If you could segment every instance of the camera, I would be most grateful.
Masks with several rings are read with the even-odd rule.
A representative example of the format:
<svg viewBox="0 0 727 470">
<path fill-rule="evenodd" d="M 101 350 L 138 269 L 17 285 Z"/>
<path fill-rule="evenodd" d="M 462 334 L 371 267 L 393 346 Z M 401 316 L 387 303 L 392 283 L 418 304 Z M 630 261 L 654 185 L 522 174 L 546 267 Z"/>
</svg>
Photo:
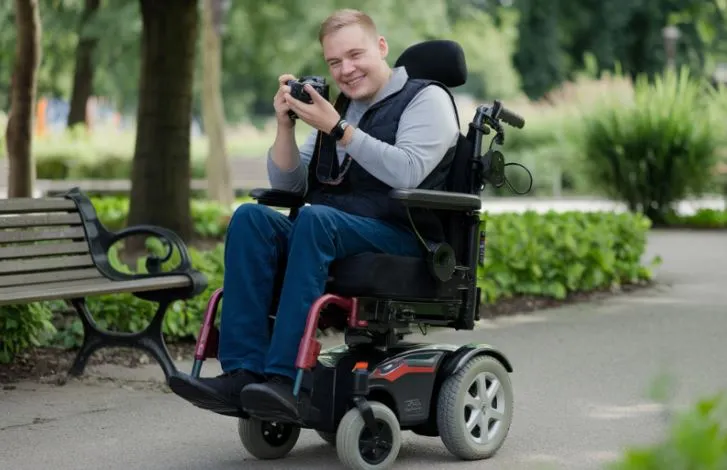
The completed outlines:
<svg viewBox="0 0 727 470">
<path fill-rule="evenodd" d="M 313 102 L 308 92 L 305 91 L 304 86 L 309 83 L 324 99 L 329 100 L 329 87 L 324 77 L 318 76 L 306 76 L 296 80 L 290 80 L 286 83 L 291 89 L 291 96 L 296 99 L 304 102 L 310 104 Z M 296 119 L 298 118 L 293 111 L 289 111 L 288 113 L 291 119 Z"/>
</svg>

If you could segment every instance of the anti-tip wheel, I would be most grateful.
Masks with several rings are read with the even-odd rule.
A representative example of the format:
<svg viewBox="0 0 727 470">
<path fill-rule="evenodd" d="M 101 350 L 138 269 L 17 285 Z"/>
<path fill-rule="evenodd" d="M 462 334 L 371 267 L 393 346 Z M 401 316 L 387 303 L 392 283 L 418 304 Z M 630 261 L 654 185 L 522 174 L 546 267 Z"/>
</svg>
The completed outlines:
<svg viewBox="0 0 727 470">
<path fill-rule="evenodd" d="M 446 379 L 440 390 L 437 412 L 437 422 L 442 442 L 453 455 L 463 460 L 477 460 L 491 458 L 505 442 L 512 421 L 514 402 L 512 386 L 508 372 L 498 360 L 489 356 L 476 356 L 467 362 L 464 367 L 455 374 Z"/>
<path fill-rule="evenodd" d="M 402 440 L 400 427 L 397 417 L 390 408 L 379 402 L 369 402 L 379 429 L 379 440 L 374 440 L 372 435 L 365 427 L 364 419 L 357 408 L 350 409 L 344 416 L 339 425 L 336 436 L 336 448 L 339 459 L 343 465 L 352 470 L 382 470 L 389 469 L 394 465 L 401 447 Z"/>
<path fill-rule="evenodd" d="M 289 423 L 280 423 L 264 421 L 254 418 L 238 419 L 238 433 L 241 441 L 245 449 L 256 458 L 260 460 L 270 460 L 279 459 L 285 456 L 293 449 L 297 442 L 300 434 L 300 427 Z"/>
</svg>

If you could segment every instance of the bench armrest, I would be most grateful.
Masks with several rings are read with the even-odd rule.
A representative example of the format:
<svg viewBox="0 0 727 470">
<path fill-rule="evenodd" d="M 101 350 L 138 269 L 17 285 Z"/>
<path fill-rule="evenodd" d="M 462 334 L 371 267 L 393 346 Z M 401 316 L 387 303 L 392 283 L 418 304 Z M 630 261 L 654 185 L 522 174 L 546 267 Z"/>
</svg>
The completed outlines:
<svg viewBox="0 0 727 470">
<path fill-rule="evenodd" d="M 433 190 L 415 189 L 394 189 L 389 192 L 389 197 L 402 203 L 405 207 L 457 211 L 471 211 L 480 210 L 481 206 L 481 199 L 476 195 Z"/>
<path fill-rule="evenodd" d="M 159 238 L 166 247 L 166 253 L 161 257 L 154 255 L 150 255 L 146 260 L 146 268 L 150 276 L 155 276 L 161 274 L 162 264 L 170 260 L 174 252 L 175 247 L 179 252 L 180 256 L 180 263 L 169 273 L 188 273 L 193 270 L 191 259 L 185 243 L 177 234 L 165 228 L 151 225 L 138 225 L 125 228 L 115 232 L 111 232 L 109 237 L 105 240 L 105 248 L 107 253 L 110 247 L 117 242 L 127 237 L 137 235 L 153 235 Z M 143 274 L 135 274 L 136 278 L 147 276 Z M 109 264 L 108 269 L 114 269 Z"/>
<path fill-rule="evenodd" d="M 260 203 L 268 206 L 281 207 L 292 209 L 299 208 L 303 206 L 305 202 L 302 194 L 295 193 L 277 189 L 265 188 L 256 188 L 251 191 L 250 194 L 252 198 Z"/>
</svg>

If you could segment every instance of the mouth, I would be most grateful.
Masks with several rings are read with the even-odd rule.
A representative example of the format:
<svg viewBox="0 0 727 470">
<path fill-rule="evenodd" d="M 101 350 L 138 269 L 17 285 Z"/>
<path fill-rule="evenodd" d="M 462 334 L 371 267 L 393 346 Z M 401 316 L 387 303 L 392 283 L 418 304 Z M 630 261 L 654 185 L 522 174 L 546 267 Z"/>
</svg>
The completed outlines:
<svg viewBox="0 0 727 470">
<path fill-rule="evenodd" d="M 365 75 L 362 75 L 346 82 L 345 81 L 346 86 L 350 87 L 354 87 L 360 83 L 365 77 Z"/>
</svg>

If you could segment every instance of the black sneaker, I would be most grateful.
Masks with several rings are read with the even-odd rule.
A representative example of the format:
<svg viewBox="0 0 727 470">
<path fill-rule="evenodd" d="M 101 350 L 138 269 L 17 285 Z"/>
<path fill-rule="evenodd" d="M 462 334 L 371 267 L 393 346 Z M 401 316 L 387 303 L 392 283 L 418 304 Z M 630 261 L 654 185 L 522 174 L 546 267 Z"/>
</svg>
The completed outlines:
<svg viewBox="0 0 727 470">
<path fill-rule="evenodd" d="M 246 418 L 247 414 L 243 411 L 240 401 L 240 391 L 247 385 L 263 381 L 263 377 L 241 369 L 221 374 L 222 375 L 211 378 L 194 378 L 186 374 L 178 373 L 170 377 L 168 384 L 171 390 L 176 394 L 199 408 L 211 411 L 221 415 Z"/>
<path fill-rule="evenodd" d="M 240 394 L 240 401 L 245 412 L 261 420 L 281 422 L 303 424 L 300 415 L 299 401 L 307 396 L 307 391 L 301 389 L 299 397 L 293 396 L 294 381 L 286 376 L 273 375 L 264 383 L 252 384 L 245 387 Z"/>
</svg>

